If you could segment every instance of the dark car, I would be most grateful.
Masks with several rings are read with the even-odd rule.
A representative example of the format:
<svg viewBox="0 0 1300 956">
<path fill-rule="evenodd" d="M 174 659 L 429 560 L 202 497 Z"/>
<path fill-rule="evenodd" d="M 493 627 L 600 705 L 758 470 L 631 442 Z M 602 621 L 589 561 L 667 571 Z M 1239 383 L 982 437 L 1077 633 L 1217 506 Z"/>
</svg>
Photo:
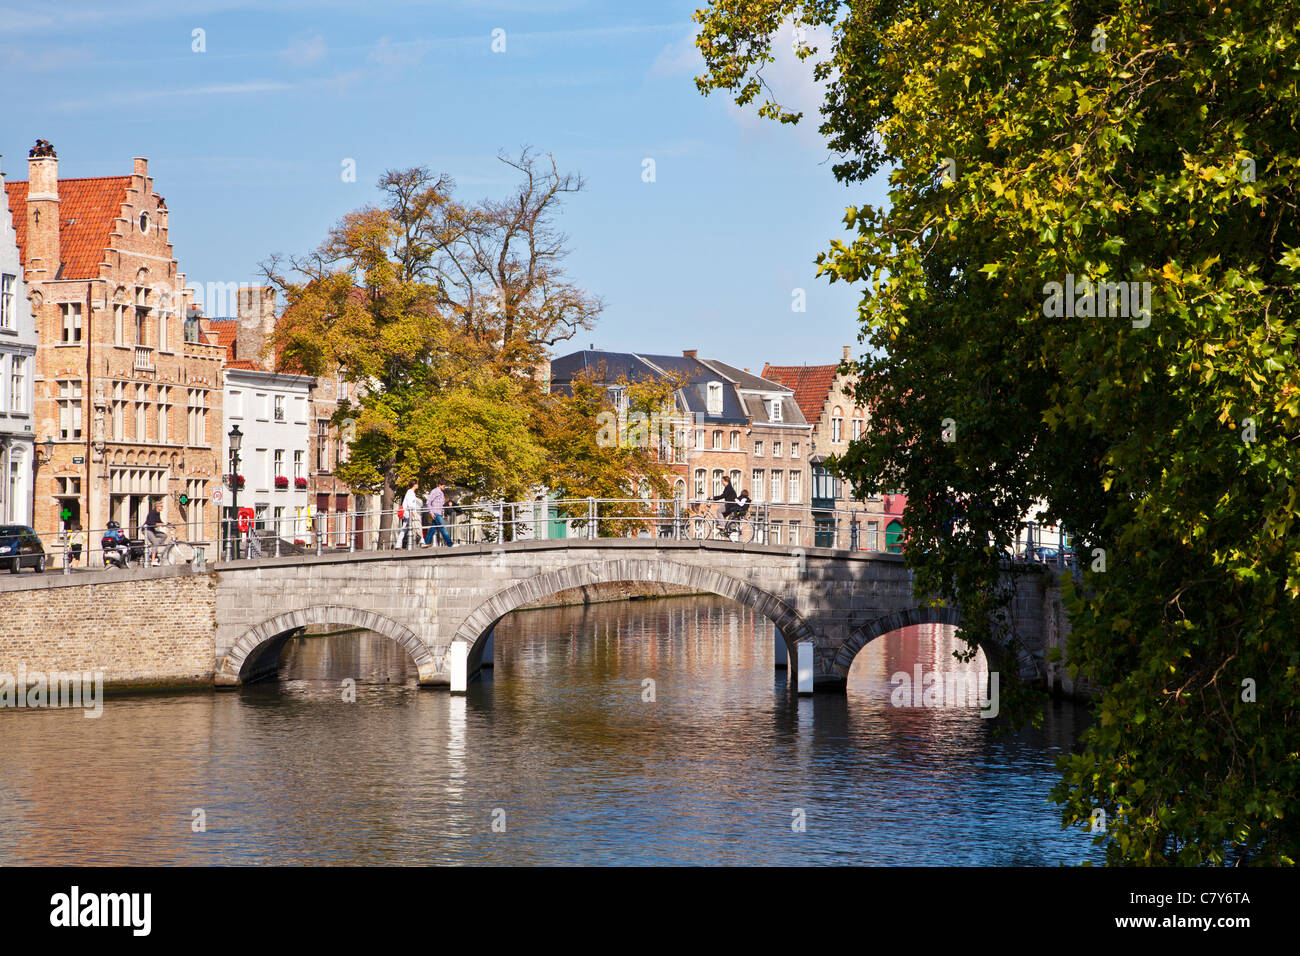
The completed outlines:
<svg viewBox="0 0 1300 956">
<path fill-rule="evenodd" d="M 1056 547 L 1044 546 L 1033 546 L 1026 548 L 1021 556 L 1021 560 L 1056 566 L 1075 567 L 1076 563 L 1076 555 L 1074 549 L 1067 545 L 1063 550 Z"/>
<path fill-rule="evenodd" d="M 44 548 L 38 536 L 30 527 L 18 525 L 0 525 L 0 568 L 6 568 L 12 573 L 18 573 L 23 566 L 33 567 L 37 572 L 44 572 L 46 564 L 46 556 Z"/>
</svg>

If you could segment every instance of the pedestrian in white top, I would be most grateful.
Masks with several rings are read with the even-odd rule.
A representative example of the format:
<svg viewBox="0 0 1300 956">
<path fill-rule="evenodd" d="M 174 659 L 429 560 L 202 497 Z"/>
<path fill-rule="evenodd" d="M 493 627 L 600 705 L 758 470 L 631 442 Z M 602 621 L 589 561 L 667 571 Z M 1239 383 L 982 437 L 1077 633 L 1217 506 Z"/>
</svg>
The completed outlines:
<svg viewBox="0 0 1300 956">
<path fill-rule="evenodd" d="M 413 546 L 414 536 L 414 528 L 418 527 L 419 513 L 421 509 L 421 502 L 418 490 L 418 484 L 417 480 L 412 480 L 404 496 L 401 507 L 401 525 L 398 540 L 398 548 L 408 548 Z"/>
</svg>

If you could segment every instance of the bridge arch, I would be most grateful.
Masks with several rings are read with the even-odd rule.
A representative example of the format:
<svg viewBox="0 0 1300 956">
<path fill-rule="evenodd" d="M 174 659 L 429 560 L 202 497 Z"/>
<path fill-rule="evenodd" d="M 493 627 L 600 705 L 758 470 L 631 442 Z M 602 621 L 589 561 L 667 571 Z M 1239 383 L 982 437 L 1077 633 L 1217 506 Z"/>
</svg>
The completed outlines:
<svg viewBox="0 0 1300 956">
<path fill-rule="evenodd" d="M 715 594 L 735 601 L 761 614 L 774 623 L 793 655 L 796 642 L 816 640 L 814 631 L 802 616 L 785 602 L 768 591 L 728 574 L 707 567 L 654 559 L 618 559 L 579 564 L 526 579 L 495 593 L 468 615 L 456 630 L 452 642 L 468 644 L 470 658 L 480 651 L 486 635 L 501 618 L 522 606 L 566 590 L 586 585 L 623 582 L 672 584 Z"/>
<path fill-rule="evenodd" d="M 958 610 L 949 606 L 919 606 L 880 617 L 857 627 L 840 646 L 835 655 L 832 666 L 839 680 L 846 681 L 854 659 L 863 648 L 880 636 L 910 626 L 928 624 L 945 624 L 961 629 L 961 616 Z M 978 645 L 984 652 L 990 668 L 997 668 L 1003 655 L 1001 647 L 992 647 L 982 642 Z"/>
<path fill-rule="evenodd" d="M 245 684 L 274 675 L 284 642 L 310 625 L 326 625 L 344 628 L 362 628 L 386 636 L 402 647 L 418 669 L 421 683 L 430 682 L 442 673 L 442 664 L 415 632 L 383 615 L 345 605 L 316 605 L 279 614 L 245 631 L 234 643 L 221 663 L 220 672 L 229 678 L 237 678 L 238 683 Z"/>
</svg>

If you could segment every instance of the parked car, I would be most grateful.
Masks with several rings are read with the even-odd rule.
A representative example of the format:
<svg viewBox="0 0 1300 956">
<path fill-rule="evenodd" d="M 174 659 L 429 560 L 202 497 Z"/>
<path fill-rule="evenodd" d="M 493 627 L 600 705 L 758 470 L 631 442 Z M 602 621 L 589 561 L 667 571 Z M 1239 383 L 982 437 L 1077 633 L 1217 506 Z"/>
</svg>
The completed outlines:
<svg viewBox="0 0 1300 956">
<path fill-rule="evenodd" d="M 39 537 L 30 527 L 18 525 L 0 525 L 0 567 L 5 567 L 12 573 L 18 573 L 23 566 L 33 567 L 37 572 L 44 572 L 46 565 L 46 556 L 44 547 Z"/>
<path fill-rule="evenodd" d="M 1057 547 L 1041 546 L 1031 546 L 1022 553 L 1021 560 L 1057 566 L 1075 567 L 1076 561 L 1076 555 L 1073 547 L 1067 546 L 1063 551 Z"/>
</svg>

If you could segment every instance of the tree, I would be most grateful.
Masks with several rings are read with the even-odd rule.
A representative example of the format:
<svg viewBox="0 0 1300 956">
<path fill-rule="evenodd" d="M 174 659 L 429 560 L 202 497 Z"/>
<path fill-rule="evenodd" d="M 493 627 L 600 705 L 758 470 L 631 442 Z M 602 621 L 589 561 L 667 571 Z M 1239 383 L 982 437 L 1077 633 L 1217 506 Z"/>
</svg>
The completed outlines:
<svg viewBox="0 0 1300 956">
<path fill-rule="evenodd" d="M 518 500 L 543 483 L 573 494 L 628 497 L 643 477 L 659 490 L 647 449 L 597 446 L 600 389 L 571 396 L 547 395 L 536 372 L 547 361 L 550 347 L 593 324 L 602 302 L 576 287 L 561 271 L 568 240 L 553 224 L 561 198 L 582 188 L 581 177 L 560 173 L 552 157 L 543 162 L 527 148 L 517 158 L 501 158 L 522 180 L 507 200 L 463 204 L 453 199 L 454 183 L 423 168 L 389 171 L 378 182 L 385 203 L 346 214 L 312 254 L 286 261 L 273 256 L 263 268 L 288 302 L 270 344 L 282 367 L 316 375 L 341 371 L 346 380 L 363 385 L 359 402 L 341 405 L 335 423 L 352 422 L 349 456 L 337 472 L 354 489 L 380 493 L 386 532 L 398 489 L 414 478 L 426 483 L 440 477 L 478 497 Z M 637 395 L 659 394 L 664 388 L 638 384 Z"/>
<path fill-rule="evenodd" d="M 1104 810 L 1106 859 L 1124 863 L 1293 863 L 1300 843 L 1300 610 L 1300 533 L 1296 524 L 1300 375 L 1295 350 L 1300 233 L 1297 220 L 1297 10 L 1278 3 L 1154 2 L 975 4 L 948 0 L 853 3 L 718 0 L 697 14 L 707 71 L 697 84 L 750 102 L 764 90 L 763 71 L 783 23 L 831 30 L 828 47 L 801 49 L 827 87 L 820 129 L 839 156 L 835 175 L 850 184 L 889 168 L 889 207 L 848 209 L 849 239 L 833 241 L 818 266 L 831 280 L 865 283 L 861 314 L 873 352 L 856 363 L 859 400 L 874 409 L 873 428 L 839 463 L 858 488 L 898 485 L 910 493 L 906 522 L 918 591 L 943 595 L 966 608 L 963 636 L 975 640 L 1013 629 L 997 586 L 998 564 L 1026 510 L 1037 500 L 1076 533 L 1086 572 L 1070 600 L 1070 663 L 1102 687 L 1096 717 L 1055 790 L 1066 824 L 1086 822 Z M 787 122 L 799 120 L 769 95 L 761 112 Z M 956 424 L 956 441 L 943 441 L 942 420 Z"/>
<path fill-rule="evenodd" d="M 538 407 L 533 424 L 546 451 L 543 469 L 547 484 L 562 501 L 576 502 L 591 497 L 611 502 L 602 507 L 601 535 L 620 535 L 639 526 L 633 519 L 653 516 L 653 506 L 638 504 L 634 499 L 666 500 L 671 494 L 667 467 L 659 458 L 670 453 L 676 416 L 672 396 L 683 380 L 677 376 L 631 382 L 624 376 L 613 382 L 604 382 L 603 370 L 594 370 L 573 376 L 571 394 L 551 393 Z M 587 513 L 581 504 L 560 504 L 560 515 L 582 520 Z M 623 408 L 613 409 L 607 399 L 611 386 L 625 395 Z"/>
</svg>

